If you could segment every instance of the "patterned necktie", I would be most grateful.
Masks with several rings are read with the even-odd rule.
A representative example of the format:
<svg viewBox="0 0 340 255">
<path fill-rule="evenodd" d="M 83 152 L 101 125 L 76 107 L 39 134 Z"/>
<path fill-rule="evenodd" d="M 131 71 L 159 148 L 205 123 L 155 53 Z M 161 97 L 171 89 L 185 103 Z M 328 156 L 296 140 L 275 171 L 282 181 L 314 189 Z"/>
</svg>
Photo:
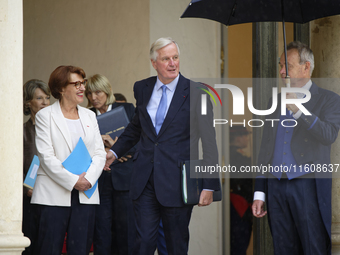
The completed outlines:
<svg viewBox="0 0 340 255">
<path fill-rule="evenodd" d="M 156 133 L 158 134 L 161 127 L 163 123 L 165 117 L 165 113 L 167 108 L 167 98 L 166 91 L 167 87 L 166 85 L 162 85 L 161 87 L 163 91 L 162 92 L 162 96 L 156 113 L 155 126 Z"/>
</svg>

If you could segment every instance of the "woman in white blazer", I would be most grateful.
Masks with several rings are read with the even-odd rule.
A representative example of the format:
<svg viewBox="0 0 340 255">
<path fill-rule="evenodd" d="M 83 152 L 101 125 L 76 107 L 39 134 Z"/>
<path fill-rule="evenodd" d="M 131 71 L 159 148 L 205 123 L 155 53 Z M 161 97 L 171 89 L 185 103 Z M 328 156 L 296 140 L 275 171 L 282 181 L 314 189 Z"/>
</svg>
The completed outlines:
<svg viewBox="0 0 340 255">
<path fill-rule="evenodd" d="M 94 186 L 101 174 L 106 160 L 106 155 L 100 134 L 95 114 L 91 111 L 78 105 L 83 102 L 84 93 L 86 84 L 85 73 L 82 68 L 71 66 L 60 66 L 52 72 L 49 81 L 49 85 L 52 95 L 59 100 L 52 105 L 39 111 L 36 116 L 36 145 L 40 164 L 32 197 L 31 203 L 38 204 L 40 216 L 38 243 L 40 255 L 61 255 L 65 233 L 67 231 L 67 250 L 70 255 L 82 255 L 89 254 L 93 237 L 95 213 L 95 205 L 99 203 L 98 187 L 89 199 L 83 192 Z M 80 175 L 73 174 L 61 165 L 74 149 L 81 137 L 91 157 L 92 161 L 88 170 Z"/>
</svg>

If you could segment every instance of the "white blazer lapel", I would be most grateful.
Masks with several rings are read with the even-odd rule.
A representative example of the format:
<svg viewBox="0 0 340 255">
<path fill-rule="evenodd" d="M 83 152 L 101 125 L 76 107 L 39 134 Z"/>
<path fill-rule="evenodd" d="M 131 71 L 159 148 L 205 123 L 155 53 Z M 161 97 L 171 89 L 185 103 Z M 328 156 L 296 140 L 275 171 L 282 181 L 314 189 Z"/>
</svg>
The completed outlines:
<svg viewBox="0 0 340 255">
<path fill-rule="evenodd" d="M 86 146 L 89 148 L 88 141 L 90 141 L 89 138 L 91 138 L 92 133 L 91 130 L 93 130 L 93 123 L 91 120 L 89 115 L 88 114 L 82 107 L 78 106 L 78 112 L 85 135 L 84 139 L 83 139 Z"/>
<path fill-rule="evenodd" d="M 55 101 L 57 102 L 52 105 L 52 110 L 51 114 L 52 118 L 55 123 L 55 124 L 60 130 L 71 152 L 73 149 L 72 142 L 68 127 L 65 119 L 60 107 L 59 101 Z"/>
</svg>

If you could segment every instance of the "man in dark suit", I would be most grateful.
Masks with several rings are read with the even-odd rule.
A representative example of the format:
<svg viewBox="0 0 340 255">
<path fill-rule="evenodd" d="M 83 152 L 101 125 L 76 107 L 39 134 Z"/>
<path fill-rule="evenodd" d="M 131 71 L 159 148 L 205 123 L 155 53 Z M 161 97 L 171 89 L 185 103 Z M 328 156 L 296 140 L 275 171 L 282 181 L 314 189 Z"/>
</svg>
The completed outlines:
<svg viewBox="0 0 340 255">
<path fill-rule="evenodd" d="M 198 151 L 197 144 L 201 137 L 204 161 L 217 163 L 217 149 L 213 125 L 212 108 L 210 100 L 207 104 L 207 115 L 201 115 L 201 102 L 200 98 L 201 90 L 197 88 L 197 83 L 193 84 L 179 73 L 179 49 L 177 43 L 170 38 L 160 38 L 151 46 L 150 53 L 151 62 L 157 73 L 157 77 L 151 77 L 135 83 L 134 88 L 134 95 L 136 99 L 136 110 L 134 118 L 108 154 L 106 168 L 117 157 L 123 154 L 140 140 L 134 159 L 134 170 L 131 183 L 130 194 L 133 200 L 137 227 L 137 240 L 132 254 L 150 255 L 155 253 L 157 234 L 160 218 L 163 223 L 167 249 L 169 254 L 187 254 L 188 249 L 189 233 L 188 227 L 193 206 L 183 204 L 181 189 L 181 164 L 186 160 L 198 158 Z M 200 196 L 199 206 L 207 206 L 213 201 L 213 191 L 219 189 L 219 179 L 203 179 L 203 190 Z"/>
<path fill-rule="evenodd" d="M 299 42 L 293 42 L 288 45 L 287 59 L 289 74 L 291 78 L 291 87 L 303 88 L 310 91 L 311 99 L 303 105 L 311 115 L 306 115 L 293 104 L 287 104 L 287 111 L 286 116 L 280 116 L 281 109 L 277 109 L 268 119 L 281 119 L 272 126 L 272 122 L 268 122 L 264 129 L 258 161 L 258 166 L 270 165 L 277 168 L 281 167 L 285 171 L 272 172 L 265 176 L 258 176 L 255 183 L 255 193 L 252 208 L 254 217 L 263 217 L 267 212 L 263 210 L 264 201 L 267 200 L 268 217 L 273 239 L 275 254 L 290 255 L 297 254 L 331 254 L 331 193 L 332 181 L 330 156 L 331 144 L 336 140 L 340 125 L 340 97 L 333 92 L 320 88 L 314 83 L 310 79 L 314 66 L 314 59 L 313 54 L 309 47 Z M 281 67 L 280 74 L 283 79 L 286 75 L 284 54 L 282 55 L 279 63 Z M 287 98 L 303 98 L 304 94 L 292 93 Z M 315 171 L 320 166 L 328 166 L 325 172 Z M 287 121 L 281 124 L 284 119 L 292 119 L 291 124 Z"/>
</svg>

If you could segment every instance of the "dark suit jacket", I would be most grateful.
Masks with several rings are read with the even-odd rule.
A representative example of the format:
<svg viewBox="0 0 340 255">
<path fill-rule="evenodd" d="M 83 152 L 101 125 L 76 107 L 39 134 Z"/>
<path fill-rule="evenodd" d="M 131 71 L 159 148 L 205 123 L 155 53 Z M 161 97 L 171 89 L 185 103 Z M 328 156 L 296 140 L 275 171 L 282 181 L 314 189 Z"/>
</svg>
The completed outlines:
<svg viewBox="0 0 340 255">
<path fill-rule="evenodd" d="M 309 164 L 330 164 L 330 156 L 331 144 L 336 140 L 340 126 L 340 97 L 333 92 L 320 88 L 313 82 L 310 90 L 311 94 L 311 100 L 304 104 L 306 108 L 312 115 L 308 116 L 303 114 L 297 120 L 298 124 L 294 129 L 291 144 L 291 149 L 298 165 Z M 320 210 L 325 226 L 330 238 L 331 230 L 331 199 L 332 175 L 329 173 L 319 173 L 315 173 L 316 180 L 317 196 Z M 271 163 L 273 158 L 276 135 L 278 124 L 277 120 L 273 128 L 271 122 L 267 121 L 265 125 L 258 160 L 258 165 L 267 165 Z M 267 178 L 257 178 L 255 184 L 255 191 L 262 191 L 267 194 Z M 276 111 L 266 119 L 280 119 L 280 106 Z M 309 130 L 309 128 L 316 119 L 314 126 Z M 280 99 L 278 104 L 281 104 Z"/>
<path fill-rule="evenodd" d="M 23 126 L 23 132 L 24 150 L 23 171 L 23 179 L 24 181 L 28 171 L 33 159 L 34 155 L 37 155 L 37 151 L 35 143 L 35 126 L 30 118 Z M 23 191 L 24 197 L 28 197 L 26 195 L 29 189 L 27 187 L 23 186 Z"/>
<path fill-rule="evenodd" d="M 146 108 L 152 94 L 156 81 L 156 77 L 152 77 L 135 83 L 134 88 L 134 95 L 136 99 L 136 112 L 132 121 L 125 130 L 116 143 L 112 148 L 119 157 L 132 147 L 140 140 L 134 159 L 134 169 L 132 177 L 130 194 L 133 200 L 137 199 L 143 191 L 153 170 L 155 192 L 158 200 L 163 206 L 172 207 L 179 207 L 184 205 L 182 200 L 181 189 L 181 163 L 186 160 L 198 158 L 197 142 L 201 137 L 203 148 L 203 160 L 212 164 L 216 164 L 218 156 L 214 130 L 213 126 L 212 105 L 208 99 L 208 115 L 201 116 L 201 103 L 200 96 L 203 92 L 197 88 L 197 83 L 191 84 L 191 81 L 180 75 L 179 80 L 165 119 L 158 135 L 156 134 L 155 129 Z M 219 182 L 217 179 L 204 179 L 203 188 L 207 189 L 218 190 Z"/>
<path fill-rule="evenodd" d="M 123 162 L 115 161 L 111 166 L 111 172 L 112 184 L 114 189 L 120 191 L 128 191 L 130 188 L 130 183 L 131 179 L 133 162 L 132 158 L 127 160 L 129 161 Z M 113 109 L 119 106 L 124 106 L 124 108 L 127 114 L 129 121 L 131 121 L 134 115 L 135 107 L 130 103 L 118 103 L 116 102 L 112 104 L 112 109 Z M 129 150 L 126 154 L 126 155 L 130 155 L 133 157 L 134 154 L 136 149 L 134 146 L 133 148 Z M 104 182 L 103 175 L 99 178 L 98 184 L 99 182 L 99 190 L 104 185 L 100 185 Z M 95 108 L 91 108 L 89 109 L 93 111 L 97 114 L 96 110 Z"/>
</svg>

